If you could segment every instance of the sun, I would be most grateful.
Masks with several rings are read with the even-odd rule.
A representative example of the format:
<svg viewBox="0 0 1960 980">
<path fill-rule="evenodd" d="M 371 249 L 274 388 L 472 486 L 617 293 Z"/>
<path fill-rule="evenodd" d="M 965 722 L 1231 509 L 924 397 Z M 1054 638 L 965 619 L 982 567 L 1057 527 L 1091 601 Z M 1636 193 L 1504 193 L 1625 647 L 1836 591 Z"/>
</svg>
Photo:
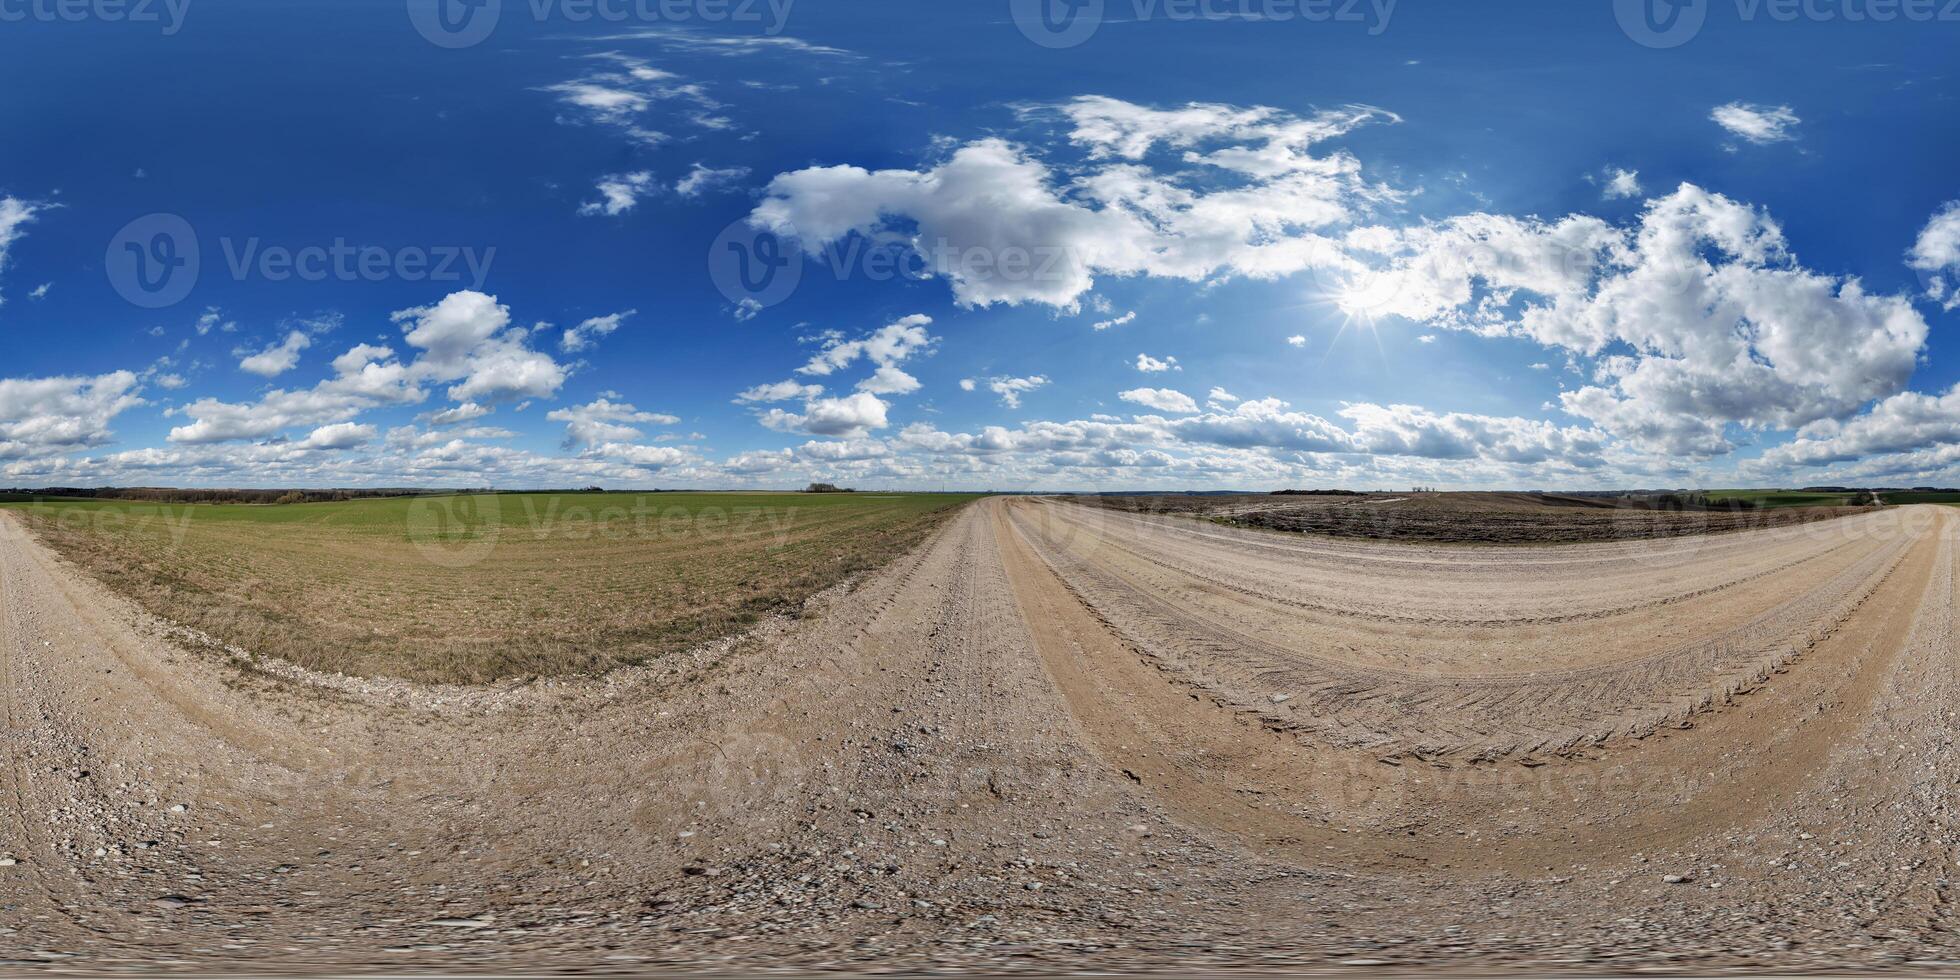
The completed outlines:
<svg viewBox="0 0 1960 980">
<path fill-rule="evenodd" d="M 1339 280 L 1324 282 L 1323 288 L 1309 294 L 1303 306 L 1327 309 L 1338 318 L 1338 326 L 1328 345 L 1328 351 L 1333 350 L 1350 330 L 1364 331 L 1372 338 L 1377 349 L 1386 360 L 1386 350 L 1380 335 L 1380 324 L 1392 306 L 1396 293 L 1387 276 L 1374 272 L 1365 271 L 1343 275 Z"/>
<path fill-rule="evenodd" d="M 1384 273 L 1369 271 L 1349 276 L 1329 292 L 1329 299 L 1349 323 L 1358 323 L 1373 328 L 1395 308 L 1400 290 L 1395 277 Z"/>
</svg>

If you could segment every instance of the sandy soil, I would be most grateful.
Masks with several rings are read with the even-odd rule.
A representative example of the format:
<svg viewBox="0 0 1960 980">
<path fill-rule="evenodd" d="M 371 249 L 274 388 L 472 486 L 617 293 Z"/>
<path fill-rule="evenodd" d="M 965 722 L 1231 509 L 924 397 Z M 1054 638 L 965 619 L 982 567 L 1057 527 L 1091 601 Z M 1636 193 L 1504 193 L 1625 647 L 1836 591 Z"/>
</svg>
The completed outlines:
<svg viewBox="0 0 1960 980">
<path fill-rule="evenodd" d="M 582 971 L 985 968 L 993 971 L 1412 968 L 1910 970 L 1960 965 L 1949 881 L 1955 860 L 1955 521 L 1940 507 L 1897 509 L 1806 526 L 1659 541 L 1479 549 L 1308 539 L 1026 499 L 973 504 L 910 556 L 738 641 L 599 681 L 451 690 L 239 667 L 81 577 L 0 514 L 0 692 L 7 745 L 0 801 L 0 973 Z"/>
</svg>

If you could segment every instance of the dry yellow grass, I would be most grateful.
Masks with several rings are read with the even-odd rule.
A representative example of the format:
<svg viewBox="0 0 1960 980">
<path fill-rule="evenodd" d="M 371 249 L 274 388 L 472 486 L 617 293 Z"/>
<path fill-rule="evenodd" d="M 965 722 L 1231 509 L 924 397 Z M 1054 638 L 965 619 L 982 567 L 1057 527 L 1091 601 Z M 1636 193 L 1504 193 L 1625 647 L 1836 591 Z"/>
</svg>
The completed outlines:
<svg viewBox="0 0 1960 980">
<path fill-rule="evenodd" d="M 318 670 L 439 682 L 482 682 L 520 676 L 590 673 L 641 662 L 739 630 L 769 612 L 795 607 L 812 593 L 909 550 L 968 495 L 637 494 L 559 494 L 405 498 L 275 506 L 179 505 L 86 501 L 10 505 L 56 550 L 156 614 L 258 654 L 278 657 Z"/>
</svg>

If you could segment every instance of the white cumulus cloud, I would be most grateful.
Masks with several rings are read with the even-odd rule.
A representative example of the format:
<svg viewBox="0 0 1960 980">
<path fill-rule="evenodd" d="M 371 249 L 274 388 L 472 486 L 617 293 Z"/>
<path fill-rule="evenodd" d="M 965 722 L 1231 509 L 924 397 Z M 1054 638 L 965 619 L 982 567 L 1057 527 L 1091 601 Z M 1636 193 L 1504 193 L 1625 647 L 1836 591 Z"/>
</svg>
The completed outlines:
<svg viewBox="0 0 1960 980">
<path fill-rule="evenodd" d="M 605 444 L 623 444 L 638 440 L 644 435 L 640 425 L 672 425 L 681 421 L 674 415 L 639 410 L 635 406 L 602 397 L 586 405 L 558 409 L 546 414 L 549 421 L 567 423 L 563 446 L 567 448 Z"/>
<path fill-rule="evenodd" d="M 1195 413 L 1199 410 L 1195 401 L 1188 395 L 1173 389 L 1141 387 L 1120 392 L 1118 396 L 1122 400 L 1145 406 L 1159 411 L 1175 413 Z"/>
<path fill-rule="evenodd" d="M 1731 102 L 1711 110 L 1710 119 L 1735 136 L 1755 144 L 1767 144 L 1795 139 L 1791 129 L 1802 121 L 1789 106 L 1768 106 L 1738 102 Z"/>
<path fill-rule="evenodd" d="M 36 378 L 0 378 L 0 460 L 27 458 L 102 446 L 112 439 L 110 423 L 120 414 L 143 403 L 140 377 L 131 371 L 119 371 L 101 375 Z"/>
<path fill-rule="evenodd" d="M 582 352 L 593 347 L 598 338 L 610 335 L 618 329 L 625 319 L 636 314 L 636 309 L 589 318 L 564 331 L 560 339 L 560 349 L 568 353 Z"/>
<path fill-rule="evenodd" d="M 304 331 L 290 331 L 283 341 L 258 352 L 243 356 L 238 367 L 246 372 L 269 378 L 278 376 L 297 366 L 301 352 L 311 346 L 311 339 Z"/>
<path fill-rule="evenodd" d="M 578 208 L 581 215 L 617 216 L 633 209 L 642 198 L 654 189 L 654 175 L 647 170 L 604 176 L 597 181 L 596 189 L 600 196 L 599 200 L 586 202 Z"/>
<path fill-rule="evenodd" d="M 997 138 L 975 139 L 925 169 L 872 171 L 846 164 L 778 174 L 749 220 L 756 225 L 796 239 L 812 254 L 849 235 L 904 236 L 963 306 L 1034 303 L 1074 310 L 1099 275 L 1147 275 L 1199 282 L 1233 275 L 1265 279 L 1344 262 L 1337 242 L 1322 234 L 1395 193 L 1362 180 L 1359 161 L 1343 151 L 1314 155 L 1310 148 L 1371 121 L 1396 121 L 1391 113 L 1357 106 L 1302 118 L 1269 108 L 1196 103 L 1165 111 L 1093 95 L 1039 110 L 1073 125 L 1068 139 L 1087 162 L 1065 171 L 1029 147 Z M 1144 163 L 1144 155 L 1159 147 L 1180 153 L 1182 166 L 1161 172 Z"/>
<path fill-rule="evenodd" d="M 1790 428 L 1846 414 L 1903 388 L 1926 341 L 1928 326 L 1906 297 L 1868 293 L 1859 281 L 1807 270 L 1790 252 L 1780 227 L 1765 212 L 1686 183 L 1671 194 L 1650 200 L 1634 227 L 1622 228 L 1585 215 L 1549 221 L 1478 213 L 1405 230 L 1386 267 L 1358 278 L 1340 299 L 1371 315 L 1396 314 L 1416 321 L 1491 336 L 1517 336 L 1595 360 L 1591 385 L 1561 394 L 1561 407 L 1646 450 L 1673 455 L 1714 456 L 1733 449 L 1725 427 Z"/>
<path fill-rule="evenodd" d="M 683 197 L 693 198 L 733 186 L 751 172 L 747 167 L 712 168 L 698 162 L 693 164 L 689 172 L 674 185 L 675 192 Z"/>
<path fill-rule="evenodd" d="M 901 318 L 859 339 L 846 341 L 836 335 L 828 337 L 819 353 L 813 356 L 798 372 L 806 375 L 827 376 L 839 370 L 849 367 L 862 357 L 880 368 L 896 368 L 910 358 L 930 349 L 935 341 L 926 329 L 933 322 L 931 317 L 919 313 Z"/>
<path fill-rule="evenodd" d="M 815 398 L 806 402 L 802 413 L 793 413 L 780 409 L 771 409 L 760 417 L 763 426 L 780 431 L 799 432 L 815 435 L 851 437 L 887 427 L 887 403 L 867 392 L 859 392 L 851 395 L 834 398 Z"/>
<path fill-rule="evenodd" d="M 1619 168 L 1609 168 L 1606 172 L 1602 185 L 1603 198 L 1610 200 L 1632 198 L 1639 196 L 1644 192 L 1636 171 Z"/>
<path fill-rule="evenodd" d="M 344 450 L 359 447 L 373 440 L 378 434 L 376 427 L 370 424 L 338 423 L 317 428 L 298 444 L 299 448 L 314 450 Z"/>
<path fill-rule="evenodd" d="M 7 264 L 10 250 L 23 234 L 23 226 L 34 220 L 41 206 L 9 196 L 0 197 L 0 271 L 4 271 Z M 37 298 L 46 295 L 47 286 L 43 286 L 37 292 Z"/>
<path fill-rule="evenodd" d="M 1046 376 L 1036 375 L 1024 377 L 996 377 L 987 381 L 988 389 L 998 396 L 1002 406 L 1013 409 L 1021 408 L 1021 399 L 1026 394 L 1050 384 Z"/>
<path fill-rule="evenodd" d="M 737 403 L 762 403 L 814 398 L 822 394 L 825 390 L 822 385 L 805 384 L 791 380 L 763 384 L 752 387 L 738 394 L 736 399 Z"/>
<path fill-rule="evenodd" d="M 1960 277 L 1960 200 L 1945 205 L 1929 219 L 1908 255 L 1909 266 L 1927 275 L 1927 296 L 1949 310 L 1960 307 L 1960 284 L 1955 283 Z"/>
</svg>

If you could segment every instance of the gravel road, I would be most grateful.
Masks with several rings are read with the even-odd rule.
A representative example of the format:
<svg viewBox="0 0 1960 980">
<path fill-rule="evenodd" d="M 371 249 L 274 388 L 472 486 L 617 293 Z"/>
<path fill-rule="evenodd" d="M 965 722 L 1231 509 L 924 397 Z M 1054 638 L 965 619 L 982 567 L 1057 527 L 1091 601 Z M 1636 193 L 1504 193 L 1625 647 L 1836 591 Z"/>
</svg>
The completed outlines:
<svg viewBox="0 0 1960 980">
<path fill-rule="evenodd" d="M 446 689 L 310 675 L 197 641 L 81 576 L 0 513 L 0 696 L 6 744 L 0 797 L 0 973 L 590 972 L 982 969 L 996 972 L 1533 969 L 1545 972 L 1927 970 L 1960 967 L 1950 884 L 1958 851 L 1954 520 L 1940 507 L 1899 508 L 1811 525 L 1706 537 L 1549 547 L 1427 547 L 1316 539 L 998 497 L 972 505 L 910 555 L 743 637 L 602 679 Z"/>
</svg>

